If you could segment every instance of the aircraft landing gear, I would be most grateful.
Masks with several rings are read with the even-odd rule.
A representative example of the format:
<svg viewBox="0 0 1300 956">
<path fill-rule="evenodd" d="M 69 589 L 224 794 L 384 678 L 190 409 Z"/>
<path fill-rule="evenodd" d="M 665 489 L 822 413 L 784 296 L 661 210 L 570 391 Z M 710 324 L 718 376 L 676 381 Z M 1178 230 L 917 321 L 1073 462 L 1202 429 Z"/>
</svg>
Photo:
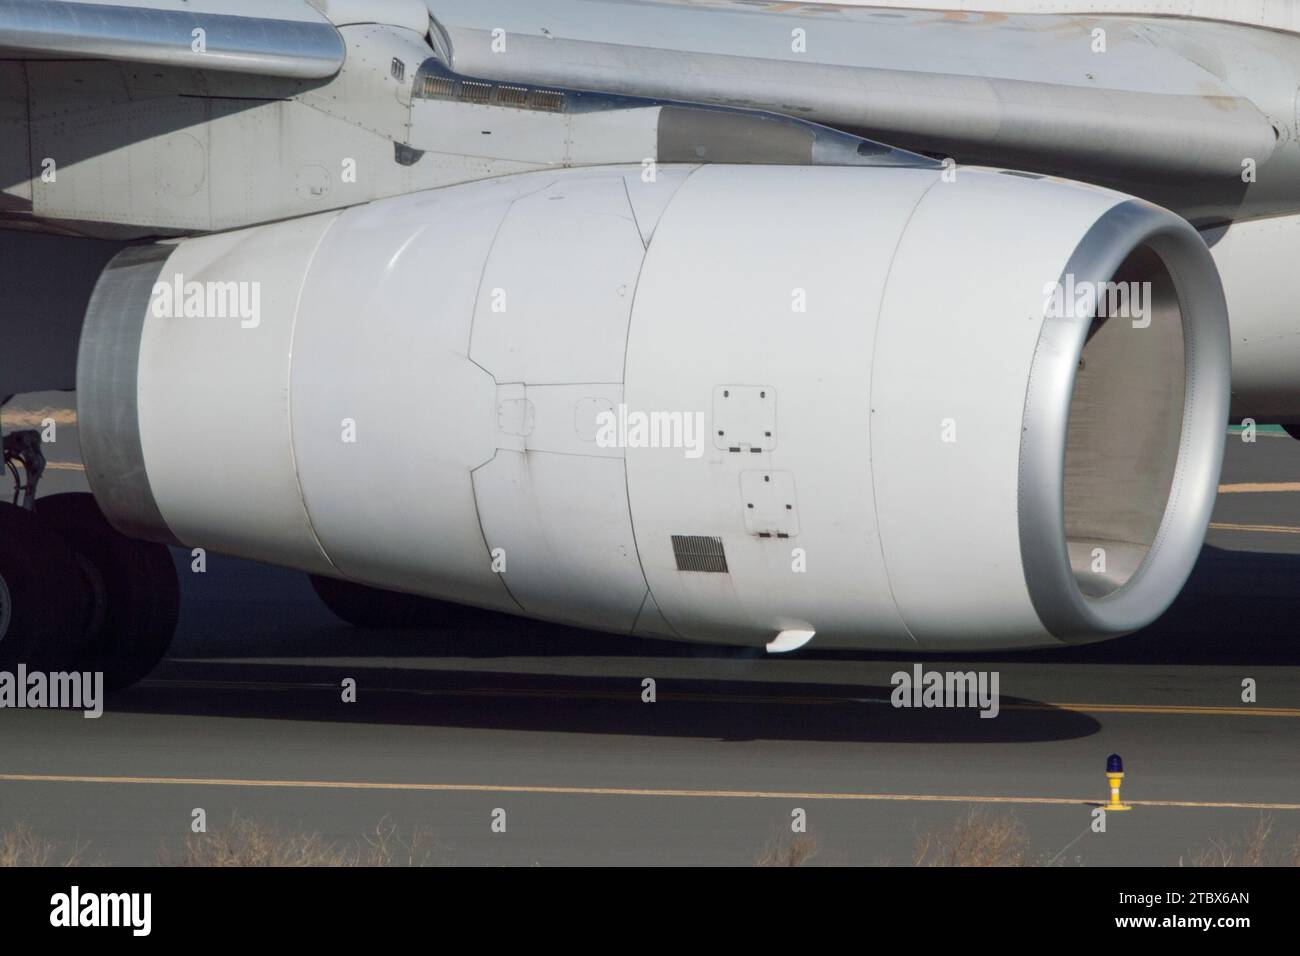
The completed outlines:
<svg viewBox="0 0 1300 956">
<path fill-rule="evenodd" d="M 0 669 L 11 670 L 21 662 L 30 669 L 48 671 L 65 669 L 73 665 L 91 615 L 91 600 L 73 554 L 56 534 L 32 512 L 7 502 L 0 502 Z"/>
<path fill-rule="evenodd" d="M 164 656 L 172 640 L 179 615 L 179 583 L 171 554 L 164 545 L 127 538 L 111 526 L 90 494 L 70 493 L 45 496 L 36 502 L 36 515 L 61 537 L 76 559 L 91 598 L 92 612 L 83 633 L 77 669 L 104 672 L 105 686 L 112 690 L 129 686 L 147 675 Z"/>
<path fill-rule="evenodd" d="M 36 486 L 45 462 L 35 432 L 14 432 L 4 438 L 4 461 L 14 480 L 13 502 L 0 502 L 0 668 L 11 669 L 21 662 L 31 671 L 103 671 L 105 688 L 120 689 L 140 680 L 161 660 L 171 642 L 179 613 L 179 587 L 175 567 L 166 546 L 127 538 L 110 525 L 89 493 L 68 493 L 36 498 Z M 26 478 L 19 481 L 19 464 Z"/>
</svg>

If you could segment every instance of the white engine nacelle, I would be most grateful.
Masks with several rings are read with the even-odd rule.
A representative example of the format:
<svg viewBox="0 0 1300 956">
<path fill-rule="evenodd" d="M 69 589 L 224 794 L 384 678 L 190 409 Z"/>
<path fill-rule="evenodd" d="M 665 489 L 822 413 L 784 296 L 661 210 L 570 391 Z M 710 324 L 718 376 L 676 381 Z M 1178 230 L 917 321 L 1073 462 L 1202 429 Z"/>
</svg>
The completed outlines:
<svg viewBox="0 0 1300 956">
<path fill-rule="evenodd" d="M 389 199 L 339 212 L 124 252 L 103 275 L 89 309 L 79 362 L 78 400 L 87 476 L 100 505 L 121 530 L 379 586 L 618 633 L 763 646 L 782 632 L 815 631 L 815 646 L 902 649 L 1017 647 L 1113 637 L 1150 623 L 1178 593 L 1199 551 L 1214 501 L 1228 410 L 1229 346 L 1222 290 L 1208 252 L 1193 228 L 1169 212 L 1106 190 L 992 170 L 959 170 L 717 165 L 601 168 L 527 174 Z M 1088 290 L 1111 304 L 1109 318 L 1095 318 Z M 1115 288 L 1137 295 L 1119 315 Z"/>
</svg>

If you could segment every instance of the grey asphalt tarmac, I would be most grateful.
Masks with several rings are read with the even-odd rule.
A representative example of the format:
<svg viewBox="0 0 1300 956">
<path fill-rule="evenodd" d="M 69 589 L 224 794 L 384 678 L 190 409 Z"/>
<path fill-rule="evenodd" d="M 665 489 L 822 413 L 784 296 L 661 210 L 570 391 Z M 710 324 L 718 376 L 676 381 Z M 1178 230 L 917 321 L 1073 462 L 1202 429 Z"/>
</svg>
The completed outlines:
<svg viewBox="0 0 1300 956">
<path fill-rule="evenodd" d="M 204 808 L 211 831 L 237 817 L 340 841 L 356 840 L 385 820 L 407 839 L 417 831 L 428 862 L 450 864 L 748 864 L 789 829 L 793 811 L 804 810 L 820 864 L 911 864 L 918 838 L 978 809 L 992 819 L 1013 816 L 1029 833 L 1030 861 L 1057 865 L 1178 864 L 1219 841 L 1228 845 L 1267 815 L 1277 853 L 1298 838 L 1300 809 L 1300 442 L 1264 434 L 1251 445 L 1232 437 L 1211 539 L 1182 599 L 1152 628 L 1119 641 L 1061 652 L 924 659 L 926 668 L 998 671 L 1003 713 L 989 721 L 971 711 L 894 709 L 888 705 L 891 673 L 909 669 L 914 658 L 822 652 L 772 660 L 748 651 L 634 641 L 485 614 L 438 633 L 369 633 L 338 623 L 319 603 L 302 575 L 210 555 L 206 574 L 191 574 L 187 555 L 178 555 L 184 591 L 181 628 L 169 659 L 142 685 L 113 699 L 99 721 L 68 712 L 0 711 L 0 828 L 20 822 L 93 862 L 147 864 L 185 842 L 194 808 Z M 1091 833 L 1092 803 L 1106 798 L 1105 757 L 1115 751 L 1125 757 L 1127 814 L 1108 814 L 1106 833 Z M 643 679 L 656 680 L 657 701 L 642 702 Z M 1257 703 L 1240 699 L 1247 677 L 1258 685 Z M 357 702 L 342 701 L 341 683 L 356 680 Z M 491 827 L 497 810 L 504 811 L 505 833 Z"/>
</svg>

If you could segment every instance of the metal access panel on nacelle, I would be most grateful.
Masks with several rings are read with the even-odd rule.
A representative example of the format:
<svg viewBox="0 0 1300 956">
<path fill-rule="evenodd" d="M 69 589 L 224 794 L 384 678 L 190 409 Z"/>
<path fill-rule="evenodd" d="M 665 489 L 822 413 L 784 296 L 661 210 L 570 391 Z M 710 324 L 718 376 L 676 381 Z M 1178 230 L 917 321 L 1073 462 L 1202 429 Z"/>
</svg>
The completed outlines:
<svg viewBox="0 0 1300 956">
<path fill-rule="evenodd" d="M 492 551 L 494 565 L 515 600 L 532 616 L 630 634 L 647 592 L 636 549 L 627 501 L 623 459 L 512 451 L 502 449 L 493 460 L 474 472 L 474 489 L 485 538 Z"/>
</svg>

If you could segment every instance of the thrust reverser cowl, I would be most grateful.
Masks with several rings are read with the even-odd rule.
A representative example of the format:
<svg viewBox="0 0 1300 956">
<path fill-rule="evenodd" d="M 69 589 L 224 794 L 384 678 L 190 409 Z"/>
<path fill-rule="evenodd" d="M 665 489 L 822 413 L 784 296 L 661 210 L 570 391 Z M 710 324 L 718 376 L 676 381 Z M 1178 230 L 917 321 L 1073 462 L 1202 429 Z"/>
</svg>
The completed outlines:
<svg viewBox="0 0 1300 956">
<path fill-rule="evenodd" d="M 135 532 L 383 586 L 621 633 L 763 646 L 783 630 L 815 630 L 814 646 L 878 648 L 994 648 L 1101 639 L 1146 625 L 1173 600 L 1197 556 L 1214 498 L 1228 404 L 1228 337 L 1222 290 L 1198 235 L 1173 214 L 1104 190 L 983 170 L 961 170 L 952 182 L 930 169 L 666 165 L 647 183 L 639 166 L 529 174 L 396 198 L 332 214 L 183 242 L 107 270 L 91 306 L 83 339 L 78 396 L 89 482 L 114 522 Z M 257 283 L 259 316 L 185 314 L 187 284 Z M 1086 307 L 1088 286 L 1137 290 L 1128 312 L 1097 321 Z"/>
</svg>

